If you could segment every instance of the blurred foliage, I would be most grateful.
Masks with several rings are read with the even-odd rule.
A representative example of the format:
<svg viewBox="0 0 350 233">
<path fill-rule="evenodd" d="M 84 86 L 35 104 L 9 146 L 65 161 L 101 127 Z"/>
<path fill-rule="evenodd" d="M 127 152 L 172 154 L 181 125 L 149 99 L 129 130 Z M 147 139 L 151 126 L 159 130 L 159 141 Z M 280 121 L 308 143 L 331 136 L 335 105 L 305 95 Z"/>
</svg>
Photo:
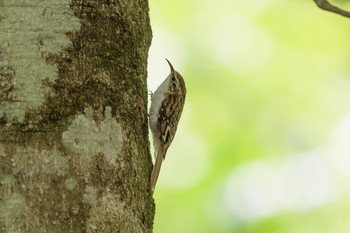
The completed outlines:
<svg viewBox="0 0 350 233">
<path fill-rule="evenodd" d="M 264 233 L 326 233 L 330 232 L 347 233 L 350 227 L 347 217 L 350 212 L 349 200 L 350 188 L 345 182 L 350 181 L 350 174 L 338 170 L 337 158 L 328 148 L 332 141 L 339 141 L 334 129 L 348 116 L 350 105 L 350 45 L 350 20 L 317 8 L 313 1 L 262 0 L 248 1 L 229 0 L 217 1 L 204 0 L 183 1 L 150 0 L 150 12 L 153 36 L 149 62 L 149 86 L 153 91 L 169 72 L 164 58 L 170 59 L 174 66 L 185 78 L 188 92 L 185 109 L 176 136 L 164 162 L 154 196 L 157 205 L 154 229 L 154 233 L 212 233 Z M 336 151 L 343 164 L 350 155 L 341 157 L 347 151 L 342 148 Z M 340 0 L 333 3 L 346 4 Z"/>
</svg>

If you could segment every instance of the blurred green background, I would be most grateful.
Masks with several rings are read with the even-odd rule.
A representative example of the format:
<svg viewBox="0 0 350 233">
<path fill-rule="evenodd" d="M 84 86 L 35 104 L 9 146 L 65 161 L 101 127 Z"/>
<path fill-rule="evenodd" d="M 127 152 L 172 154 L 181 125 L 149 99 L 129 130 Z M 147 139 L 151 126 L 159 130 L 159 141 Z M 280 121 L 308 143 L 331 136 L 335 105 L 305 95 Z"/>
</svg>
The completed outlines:
<svg viewBox="0 0 350 233">
<path fill-rule="evenodd" d="M 150 12 L 153 38 L 149 59 L 149 89 L 154 91 L 169 73 L 169 68 L 164 58 L 168 58 L 185 79 L 188 91 L 186 105 L 175 138 L 164 162 L 154 196 L 157 205 L 154 229 L 155 233 L 344 233 L 350 233 L 350 62 L 350 20 L 335 14 L 323 11 L 316 6 L 312 0 L 254 0 L 250 1 L 236 0 L 180 0 L 176 1 L 150 0 Z M 350 9 L 345 5 L 346 1 L 332 1 L 339 6 Z"/>
</svg>

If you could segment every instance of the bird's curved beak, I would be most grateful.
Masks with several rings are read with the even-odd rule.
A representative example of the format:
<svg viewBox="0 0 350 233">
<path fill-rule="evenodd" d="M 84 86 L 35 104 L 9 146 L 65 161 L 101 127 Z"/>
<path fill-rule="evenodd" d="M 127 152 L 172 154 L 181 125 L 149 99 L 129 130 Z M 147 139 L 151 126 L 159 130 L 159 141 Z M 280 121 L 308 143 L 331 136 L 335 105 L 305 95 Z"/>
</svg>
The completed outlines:
<svg viewBox="0 0 350 233">
<path fill-rule="evenodd" d="M 171 71 L 171 72 L 175 71 L 172 65 L 167 58 L 166 60 L 168 63 L 170 67 Z"/>
</svg>

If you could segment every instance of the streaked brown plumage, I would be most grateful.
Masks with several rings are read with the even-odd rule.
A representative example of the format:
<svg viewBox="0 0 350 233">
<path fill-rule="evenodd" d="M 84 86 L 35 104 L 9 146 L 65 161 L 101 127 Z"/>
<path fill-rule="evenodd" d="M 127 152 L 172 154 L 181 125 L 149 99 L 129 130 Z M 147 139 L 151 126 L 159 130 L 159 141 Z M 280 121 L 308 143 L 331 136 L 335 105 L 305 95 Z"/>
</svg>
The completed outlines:
<svg viewBox="0 0 350 233">
<path fill-rule="evenodd" d="M 186 93 L 186 89 L 184 80 L 180 74 L 176 71 L 174 69 L 170 62 L 167 60 L 171 70 L 171 72 L 168 76 L 158 88 L 152 96 L 150 111 L 150 126 L 153 136 L 153 140 L 155 152 L 155 164 L 153 168 L 151 179 L 151 189 L 153 192 L 158 178 L 162 162 L 164 159 L 167 151 L 176 133 L 178 123 L 181 116 L 184 105 Z"/>
</svg>

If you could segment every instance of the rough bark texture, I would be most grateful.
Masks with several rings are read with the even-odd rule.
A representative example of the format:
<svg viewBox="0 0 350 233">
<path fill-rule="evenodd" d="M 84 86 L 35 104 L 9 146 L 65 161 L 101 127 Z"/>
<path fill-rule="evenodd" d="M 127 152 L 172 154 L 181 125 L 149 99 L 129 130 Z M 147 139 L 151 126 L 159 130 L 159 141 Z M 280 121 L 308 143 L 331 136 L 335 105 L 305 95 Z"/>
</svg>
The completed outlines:
<svg viewBox="0 0 350 233">
<path fill-rule="evenodd" d="M 149 150 L 147 112 L 147 92 L 146 79 L 147 55 L 151 40 L 151 32 L 148 11 L 148 1 L 142 0 L 0 0 L 0 232 L 148 232 L 152 232 L 154 212 L 154 203 L 149 187 L 149 179 L 152 165 Z"/>
</svg>

